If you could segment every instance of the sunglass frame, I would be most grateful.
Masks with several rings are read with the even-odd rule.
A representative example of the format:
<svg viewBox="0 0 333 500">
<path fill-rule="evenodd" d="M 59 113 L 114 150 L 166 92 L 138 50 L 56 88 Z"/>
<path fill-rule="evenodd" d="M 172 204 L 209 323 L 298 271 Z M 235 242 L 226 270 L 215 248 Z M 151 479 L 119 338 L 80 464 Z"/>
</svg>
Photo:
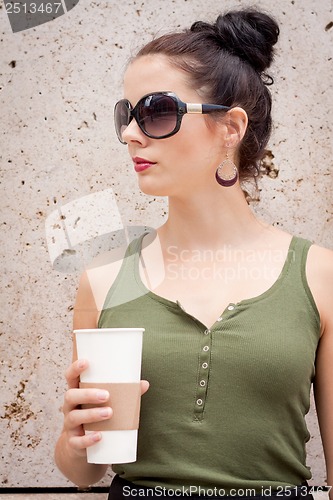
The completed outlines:
<svg viewBox="0 0 333 500">
<path fill-rule="evenodd" d="M 159 140 L 160 139 L 164 139 L 175 135 L 179 130 L 181 125 L 182 119 L 185 114 L 206 114 L 218 111 L 228 111 L 232 108 L 229 106 L 212 104 L 200 103 L 184 103 L 174 92 L 168 91 L 161 91 L 157 92 L 152 92 L 145 95 L 141 98 L 133 108 L 129 100 L 125 99 L 121 99 L 115 104 L 114 111 L 114 118 L 116 133 L 119 140 L 122 144 L 128 144 L 122 140 L 121 136 L 116 124 L 116 116 L 117 108 L 121 103 L 125 104 L 129 113 L 129 120 L 126 127 L 130 124 L 133 118 L 134 118 L 137 124 L 144 135 L 150 138 Z M 156 96 L 157 95 L 168 96 L 175 102 L 177 106 L 176 123 L 174 129 L 170 132 L 161 136 L 154 135 L 145 130 L 143 125 L 140 121 L 139 112 L 138 110 L 143 101 L 152 96 Z"/>
</svg>

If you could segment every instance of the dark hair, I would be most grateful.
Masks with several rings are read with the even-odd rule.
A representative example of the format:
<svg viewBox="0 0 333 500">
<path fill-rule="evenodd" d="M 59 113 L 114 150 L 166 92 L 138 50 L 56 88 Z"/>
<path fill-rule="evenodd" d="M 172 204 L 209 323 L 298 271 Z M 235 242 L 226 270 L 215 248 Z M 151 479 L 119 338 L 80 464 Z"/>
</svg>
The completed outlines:
<svg viewBox="0 0 333 500">
<path fill-rule="evenodd" d="M 242 10 L 231 11 L 218 17 L 213 24 L 200 21 L 194 23 L 190 29 L 163 35 L 151 41 L 138 52 L 137 57 L 153 54 L 163 54 L 169 58 L 172 64 L 188 73 L 191 82 L 197 90 L 201 89 L 208 102 L 230 106 L 241 106 L 247 113 L 249 121 L 246 133 L 239 147 L 240 179 L 245 180 L 257 175 L 259 170 L 259 164 L 265 153 L 265 149 L 271 133 L 271 94 L 266 86 L 273 83 L 272 77 L 264 73 L 273 61 L 273 47 L 278 40 L 279 28 L 275 20 L 267 14 L 251 8 Z"/>
</svg>

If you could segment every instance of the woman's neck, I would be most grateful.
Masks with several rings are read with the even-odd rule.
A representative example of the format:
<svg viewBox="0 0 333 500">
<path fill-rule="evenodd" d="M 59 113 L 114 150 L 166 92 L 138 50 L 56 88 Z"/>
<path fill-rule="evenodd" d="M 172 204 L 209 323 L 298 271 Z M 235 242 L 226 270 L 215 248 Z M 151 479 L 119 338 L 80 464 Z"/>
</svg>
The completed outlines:
<svg viewBox="0 0 333 500">
<path fill-rule="evenodd" d="M 179 248 L 195 249 L 206 248 L 218 248 L 222 245 L 239 246 L 247 245 L 260 237 L 268 226 L 257 219 L 245 199 L 243 192 L 239 186 L 235 187 L 217 197 L 211 196 L 211 193 L 205 196 L 201 193 L 186 199 L 174 198 L 169 198 L 169 213 L 167 222 L 157 230 L 160 238 L 166 245 L 175 245 Z"/>
</svg>

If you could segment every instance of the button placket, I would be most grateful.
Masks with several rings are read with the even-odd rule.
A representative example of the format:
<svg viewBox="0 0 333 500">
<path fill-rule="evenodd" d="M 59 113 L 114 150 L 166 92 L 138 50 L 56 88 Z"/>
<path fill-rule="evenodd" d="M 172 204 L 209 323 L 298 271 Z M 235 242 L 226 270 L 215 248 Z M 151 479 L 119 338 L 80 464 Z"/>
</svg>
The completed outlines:
<svg viewBox="0 0 333 500">
<path fill-rule="evenodd" d="M 206 329 L 203 333 L 203 340 L 201 349 L 199 355 L 199 368 L 197 378 L 196 392 L 195 401 L 194 414 L 195 420 L 202 420 L 204 411 L 207 394 L 208 384 L 208 380 L 210 368 L 210 363 L 212 335 L 210 329 Z"/>
</svg>

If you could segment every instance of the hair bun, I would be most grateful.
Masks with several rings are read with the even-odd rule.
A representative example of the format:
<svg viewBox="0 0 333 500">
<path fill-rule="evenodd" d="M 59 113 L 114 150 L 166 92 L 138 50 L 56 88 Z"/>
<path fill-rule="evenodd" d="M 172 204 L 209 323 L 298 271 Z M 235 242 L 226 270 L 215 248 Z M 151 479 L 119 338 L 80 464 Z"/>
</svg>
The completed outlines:
<svg viewBox="0 0 333 500">
<path fill-rule="evenodd" d="M 273 47 L 277 42 L 279 34 L 279 29 L 278 25 L 274 19 L 263 12 L 252 9 L 245 9 L 243 10 L 231 11 L 223 15 L 218 16 L 215 24 L 211 24 L 200 22 L 194 23 L 191 28 L 192 31 L 205 31 L 209 39 L 213 39 L 224 49 L 234 55 L 235 55 L 251 64 L 254 69 L 260 73 L 264 72 L 271 64 L 273 59 L 274 53 Z"/>
</svg>

